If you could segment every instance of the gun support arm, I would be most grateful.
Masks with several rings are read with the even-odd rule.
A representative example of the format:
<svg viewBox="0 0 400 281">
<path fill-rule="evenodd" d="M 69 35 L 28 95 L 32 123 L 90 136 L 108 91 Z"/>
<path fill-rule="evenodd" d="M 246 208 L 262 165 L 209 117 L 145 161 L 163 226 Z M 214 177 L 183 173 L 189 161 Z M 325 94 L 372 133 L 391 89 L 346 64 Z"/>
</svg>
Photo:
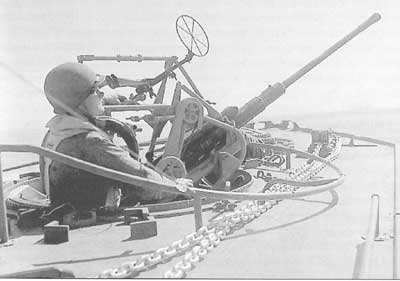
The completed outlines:
<svg viewBox="0 0 400 281">
<path fill-rule="evenodd" d="M 319 56 L 308 63 L 281 83 L 277 83 L 272 86 L 270 86 L 262 92 L 262 94 L 252 99 L 239 109 L 239 112 L 235 118 L 235 125 L 239 128 L 246 124 L 263 111 L 264 111 L 267 106 L 284 94 L 286 89 L 320 63 L 333 53 L 370 26 L 380 20 L 381 16 L 377 13 L 375 13 L 351 32 L 338 41 Z"/>
<path fill-rule="evenodd" d="M 193 53 L 189 52 L 185 57 L 185 58 L 175 64 L 174 64 L 163 72 L 153 78 L 148 80 L 150 86 L 153 86 L 160 82 L 169 76 L 171 72 L 178 68 L 187 62 L 190 62 L 193 57 Z M 136 90 L 137 93 L 143 93 L 147 91 L 147 87 L 137 87 Z"/>
</svg>

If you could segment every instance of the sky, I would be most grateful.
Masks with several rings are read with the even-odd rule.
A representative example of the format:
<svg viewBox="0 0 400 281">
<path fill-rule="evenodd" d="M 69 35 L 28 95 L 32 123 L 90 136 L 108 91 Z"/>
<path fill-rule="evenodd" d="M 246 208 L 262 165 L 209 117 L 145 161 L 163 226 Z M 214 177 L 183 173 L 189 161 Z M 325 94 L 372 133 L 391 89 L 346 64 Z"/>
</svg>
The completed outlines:
<svg viewBox="0 0 400 281">
<path fill-rule="evenodd" d="M 69 61 L 76 61 L 76 56 L 81 54 L 110 55 L 177 56 L 182 59 L 187 52 L 175 32 L 175 19 L 184 13 L 192 16 L 204 27 L 210 42 L 210 52 L 204 57 L 196 57 L 185 67 L 204 97 L 217 103 L 216 108 L 220 110 L 229 105 L 241 106 L 272 83 L 281 82 L 355 28 L 375 12 L 380 12 L 382 19 L 351 41 L 316 68 L 287 89 L 285 94 L 262 114 L 263 120 L 276 115 L 284 117 L 302 114 L 359 110 L 364 111 L 400 107 L 399 83 L 400 73 L 400 1 L 291 1 L 287 0 L 267 1 L 185 1 L 181 0 L 167 1 L 156 0 L 140 1 L 130 0 L 100 1 L 0 0 L 0 75 L 0 143 L 13 142 L 40 144 L 38 136 L 44 132 L 44 123 L 54 115 L 42 92 L 44 78 L 50 69 L 59 64 Z M 133 79 L 152 77 L 164 70 L 161 62 L 97 62 L 88 63 L 97 73 L 112 74 Z M 169 93 L 172 94 L 174 82 L 170 80 Z"/>
</svg>

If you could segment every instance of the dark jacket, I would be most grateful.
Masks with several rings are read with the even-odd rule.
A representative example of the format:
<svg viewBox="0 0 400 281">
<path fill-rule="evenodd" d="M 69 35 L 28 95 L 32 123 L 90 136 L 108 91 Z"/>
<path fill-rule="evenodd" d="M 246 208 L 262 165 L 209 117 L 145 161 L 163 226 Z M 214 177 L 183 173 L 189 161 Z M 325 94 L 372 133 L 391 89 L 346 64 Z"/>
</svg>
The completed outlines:
<svg viewBox="0 0 400 281">
<path fill-rule="evenodd" d="M 56 115 L 47 125 L 49 131 L 44 140 L 42 145 L 47 148 L 53 149 L 58 152 L 92 163 L 119 171 L 146 178 L 163 182 L 172 183 L 172 181 L 166 178 L 132 158 L 126 150 L 114 144 L 108 136 L 102 132 L 98 130 L 92 125 L 77 118 L 66 115 Z M 42 179 L 45 178 L 48 170 L 49 193 L 51 205 L 55 207 L 63 203 L 69 202 L 77 208 L 84 209 L 96 208 L 104 205 L 108 189 L 112 187 L 118 187 L 122 189 L 123 193 L 122 201 L 129 201 L 130 205 L 136 202 L 145 202 L 157 200 L 172 200 L 176 195 L 164 192 L 158 192 L 144 186 L 138 186 L 130 185 L 80 170 L 58 162 L 47 159 L 48 169 L 46 168 L 45 161 L 41 161 L 41 167 Z"/>
</svg>

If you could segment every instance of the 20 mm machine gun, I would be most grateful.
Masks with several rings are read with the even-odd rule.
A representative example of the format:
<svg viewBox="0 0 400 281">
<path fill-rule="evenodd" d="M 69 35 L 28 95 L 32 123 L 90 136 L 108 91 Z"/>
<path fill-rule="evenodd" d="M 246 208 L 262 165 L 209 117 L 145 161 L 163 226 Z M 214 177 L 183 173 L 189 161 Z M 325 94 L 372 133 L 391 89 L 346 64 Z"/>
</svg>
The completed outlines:
<svg viewBox="0 0 400 281">
<path fill-rule="evenodd" d="M 153 86 L 161 82 L 153 105 L 115 105 L 106 107 L 107 112 L 122 111 L 137 111 L 146 110 L 152 113 L 142 117 L 130 118 L 138 121 L 142 119 L 154 129 L 149 145 L 148 156 L 154 153 L 157 140 L 166 123 L 170 121 L 172 125 L 162 156 L 155 160 L 156 168 L 174 178 L 183 177 L 190 178 L 196 183 L 202 179 L 216 188 L 223 188 L 226 182 L 245 160 L 246 152 L 246 142 L 245 137 L 239 129 L 265 110 L 265 108 L 284 94 L 287 88 L 345 44 L 380 19 L 380 15 L 376 13 L 317 57 L 282 82 L 271 85 L 258 96 L 252 99 L 241 108 L 229 107 L 220 113 L 213 107 L 211 103 L 205 100 L 183 66 L 187 62 L 191 61 L 194 56 L 200 57 L 206 55 L 209 49 L 209 43 L 207 35 L 199 23 L 191 17 L 186 15 L 180 16 L 176 22 L 176 29 L 180 39 L 189 52 L 184 59 L 180 61 L 175 57 L 153 57 L 131 56 L 100 57 L 91 55 L 78 57 L 79 62 L 98 60 L 131 61 L 159 60 L 165 62 L 165 70 L 153 79 L 135 80 L 116 77 L 115 75 L 106 77 L 108 84 L 111 88 L 124 87 L 134 87 L 139 94 L 147 92 L 153 94 Z M 168 78 L 175 77 L 174 70 L 179 70 L 186 79 L 191 88 L 178 81 L 176 83 L 171 105 L 163 105 L 165 89 Z M 182 91 L 189 95 L 189 98 L 181 99 Z M 205 109 L 209 115 L 203 114 Z"/>
</svg>

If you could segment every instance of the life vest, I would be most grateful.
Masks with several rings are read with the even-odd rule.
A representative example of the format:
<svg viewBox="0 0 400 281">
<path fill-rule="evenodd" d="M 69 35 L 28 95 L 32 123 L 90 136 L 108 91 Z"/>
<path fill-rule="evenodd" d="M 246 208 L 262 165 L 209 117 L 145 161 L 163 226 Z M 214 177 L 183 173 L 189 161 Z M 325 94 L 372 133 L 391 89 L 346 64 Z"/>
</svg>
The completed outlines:
<svg viewBox="0 0 400 281">
<path fill-rule="evenodd" d="M 126 124 L 118 120 L 111 117 L 105 116 L 93 118 L 90 121 L 93 125 L 101 129 L 101 130 L 109 132 L 113 134 L 115 133 L 122 138 L 125 142 L 128 148 L 130 154 L 134 159 L 138 159 L 138 154 L 139 150 L 138 143 L 136 139 L 135 134 L 131 128 Z M 41 164 L 43 192 L 50 197 L 50 167 L 53 161 L 52 159 L 45 157 L 41 157 L 40 160 Z M 63 135 L 63 136 L 52 134 L 49 130 L 45 136 L 41 146 L 51 150 L 56 151 L 58 146 L 63 140 L 74 135 Z"/>
<path fill-rule="evenodd" d="M 45 194 L 49 197 L 50 197 L 50 179 L 49 170 L 50 166 L 53 161 L 52 159 L 45 157 L 40 157 L 40 161 L 43 166 L 41 167 L 42 173 L 42 178 L 43 190 Z M 48 149 L 55 151 L 62 140 L 63 140 L 68 137 L 63 136 L 59 136 L 52 134 L 48 131 L 45 136 L 44 138 L 41 146 Z"/>
</svg>

